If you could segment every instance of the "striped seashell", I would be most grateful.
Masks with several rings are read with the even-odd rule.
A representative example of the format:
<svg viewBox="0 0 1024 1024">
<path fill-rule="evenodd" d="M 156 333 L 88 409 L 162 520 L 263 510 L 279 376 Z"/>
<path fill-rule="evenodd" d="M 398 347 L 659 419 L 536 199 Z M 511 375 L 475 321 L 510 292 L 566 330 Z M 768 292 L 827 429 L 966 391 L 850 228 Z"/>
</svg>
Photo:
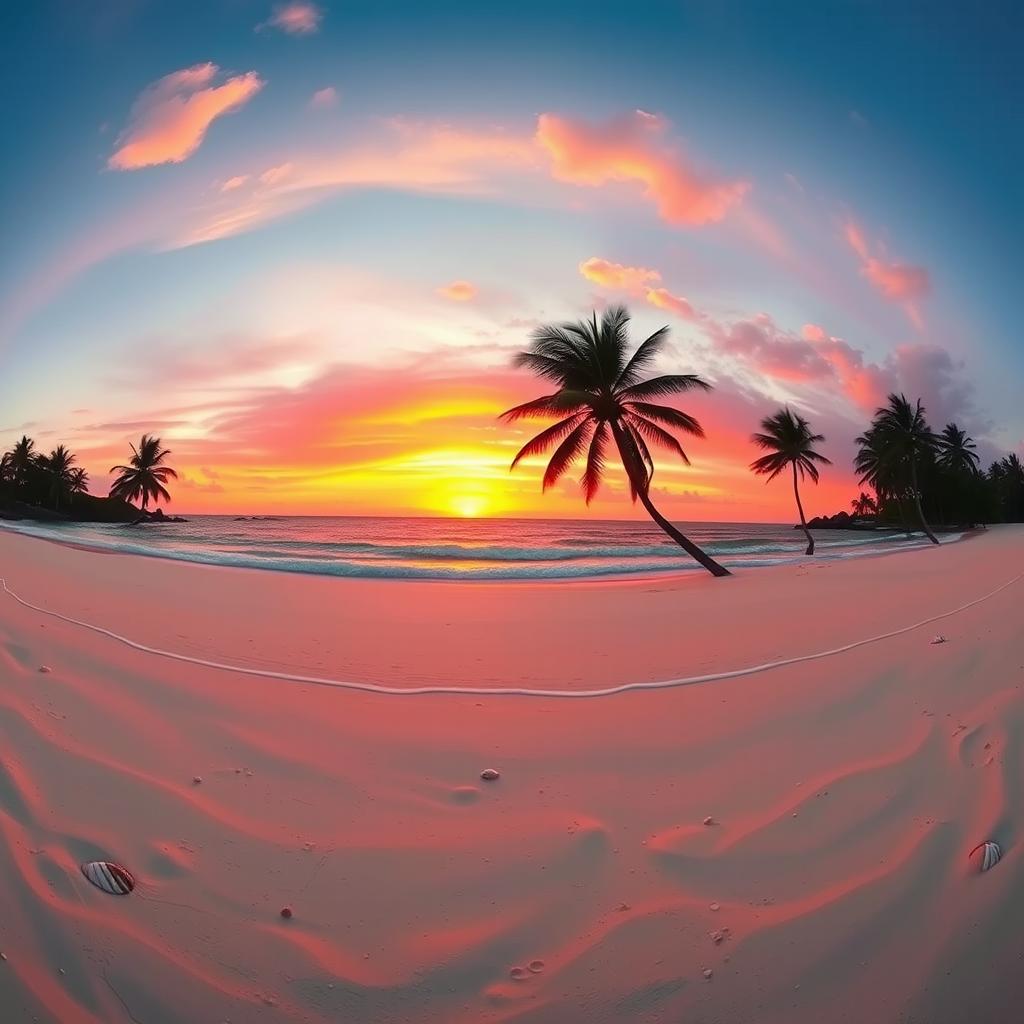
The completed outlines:
<svg viewBox="0 0 1024 1024">
<path fill-rule="evenodd" d="M 980 859 L 980 871 L 985 872 L 997 864 L 1001 858 L 1002 852 L 999 844 L 993 841 L 985 841 L 974 848 L 969 856 L 973 856 L 978 850 L 982 851 L 982 855 Z"/>
<path fill-rule="evenodd" d="M 93 884 L 105 892 L 115 895 L 125 895 L 131 892 L 135 886 L 135 880 L 133 876 L 126 868 L 110 862 L 102 861 L 85 862 L 81 867 L 83 875 Z"/>
</svg>

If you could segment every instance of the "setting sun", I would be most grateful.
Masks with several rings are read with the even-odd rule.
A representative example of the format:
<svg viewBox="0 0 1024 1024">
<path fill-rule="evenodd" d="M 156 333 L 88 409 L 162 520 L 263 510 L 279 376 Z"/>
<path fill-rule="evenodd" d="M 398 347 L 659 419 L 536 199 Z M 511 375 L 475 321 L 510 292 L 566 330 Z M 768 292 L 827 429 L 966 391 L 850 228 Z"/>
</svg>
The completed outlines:
<svg viewBox="0 0 1024 1024">
<path fill-rule="evenodd" d="M 479 517 L 487 511 L 490 502 L 484 495 L 462 495 L 451 498 L 451 510 L 454 515 L 469 518 Z"/>
</svg>

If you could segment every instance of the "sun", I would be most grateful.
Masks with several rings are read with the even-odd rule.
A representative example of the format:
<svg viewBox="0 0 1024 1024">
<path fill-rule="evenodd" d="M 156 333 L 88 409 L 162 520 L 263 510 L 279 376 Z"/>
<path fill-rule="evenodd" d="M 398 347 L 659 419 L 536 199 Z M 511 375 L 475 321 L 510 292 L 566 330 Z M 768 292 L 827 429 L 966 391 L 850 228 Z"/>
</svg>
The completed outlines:
<svg viewBox="0 0 1024 1024">
<path fill-rule="evenodd" d="M 451 498 L 450 503 L 451 512 L 460 517 L 473 518 L 483 515 L 487 510 L 489 503 L 488 499 L 482 495 L 459 495 Z"/>
</svg>

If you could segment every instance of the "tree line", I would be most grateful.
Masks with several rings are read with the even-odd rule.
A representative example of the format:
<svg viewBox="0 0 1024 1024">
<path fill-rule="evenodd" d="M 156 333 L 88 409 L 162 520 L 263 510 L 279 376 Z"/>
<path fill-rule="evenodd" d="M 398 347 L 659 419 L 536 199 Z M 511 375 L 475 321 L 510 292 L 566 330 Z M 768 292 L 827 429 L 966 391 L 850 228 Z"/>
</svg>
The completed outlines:
<svg viewBox="0 0 1024 1024">
<path fill-rule="evenodd" d="M 629 313 L 617 305 L 588 320 L 539 326 L 532 334 L 530 348 L 515 355 L 514 365 L 530 370 L 556 387 L 553 392 L 504 412 L 503 421 L 558 418 L 519 449 L 511 468 L 525 457 L 553 451 L 543 477 L 543 489 L 553 486 L 578 460 L 585 460 L 581 484 L 587 504 L 598 492 L 613 445 L 624 468 L 633 501 L 639 501 L 661 529 L 714 576 L 727 576 L 730 572 L 687 537 L 656 508 L 650 495 L 655 468 L 651 448 L 660 448 L 690 462 L 676 434 L 704 438 L 704 430 L 695 417 L 652 399 L 712 388 L 694 373 L 644 377 L 668 341 L 668 327 L 661 327 L 632 351 L 628 335 Z M 982 522 L 1024 522 L 1024 467 L 1014 453 L 981 472 L 975 442 L 954 422 L 937 434 L 930 428 L 922 401 L 891 393 L 858 441 L 854 466 L 862 486 L 871 487 L 874 497 L 863 492 L 850 503 L 857 515 L 874 518 L 879 524 L 921 530 L 935 545 L 939 543 L 930 523 L 967 528 Z M 824 441 L 805 418 L 785 407 L 765 418 L 750 440 L 763 454 L 751 463 L 751 470 L 772 480 L 789 469 L 800 522 L 807 539 L 807 555 L 814 553 L 814 539 L 805 517 L 799 487 L 801 479 L 818 483 L 821 468 L 831 462 L 814 447 Z"/>
</svg>

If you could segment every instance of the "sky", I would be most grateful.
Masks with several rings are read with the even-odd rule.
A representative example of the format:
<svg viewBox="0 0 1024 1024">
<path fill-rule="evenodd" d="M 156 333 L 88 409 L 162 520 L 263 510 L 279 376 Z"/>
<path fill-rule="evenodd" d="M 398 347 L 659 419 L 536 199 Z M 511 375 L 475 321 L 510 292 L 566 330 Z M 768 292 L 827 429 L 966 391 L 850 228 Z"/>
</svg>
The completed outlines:
<svg viewBox="0 0 1024 1024">
<path fill-rule="evenodd" d="M 348 0 L 41 0 L 4 6 L 0 101 L 8 147 L 0 168 L 0 446 L 28 432 L 42 450 L 69 444 L 99 494 L 142 432 L 160 435 L 179 474 L 172 512 L 630 517 L 638 514 L 617 471 L 587 509 L 575 474 L 543 494 L 539 459 L 508 466 L 536 423 L 501 424 L 497 414 L 550 389 L 511 363 L 538 324 L 580 319 L 613 303 L 629 306 L 636 343 L 665 324 L 672 335 L 658 371 L 699 373 L 715 387 L 678 403 L 700 420 L 708 436 L 685 442 L 691 466 L 660 458 L 651 495 L 676 520 L 791 521 L 790 487 L 751 475 L 751 434 L 764 416 L 787 404 L 810 420 L 834 465 L 803 496 L 809 515 L 845 509 L 859 490 L 851 465 L 855 439 L 890 390 L 922 398 L 934 428 L 955 420 L 975 437 L 985 460 L 1024 449 L 1024 350 L 1017 332 L 1024 79 L 1015 48 L 1024 26 L 1018 5 L 748 2 L 353 3 Z"/>
</svg>

